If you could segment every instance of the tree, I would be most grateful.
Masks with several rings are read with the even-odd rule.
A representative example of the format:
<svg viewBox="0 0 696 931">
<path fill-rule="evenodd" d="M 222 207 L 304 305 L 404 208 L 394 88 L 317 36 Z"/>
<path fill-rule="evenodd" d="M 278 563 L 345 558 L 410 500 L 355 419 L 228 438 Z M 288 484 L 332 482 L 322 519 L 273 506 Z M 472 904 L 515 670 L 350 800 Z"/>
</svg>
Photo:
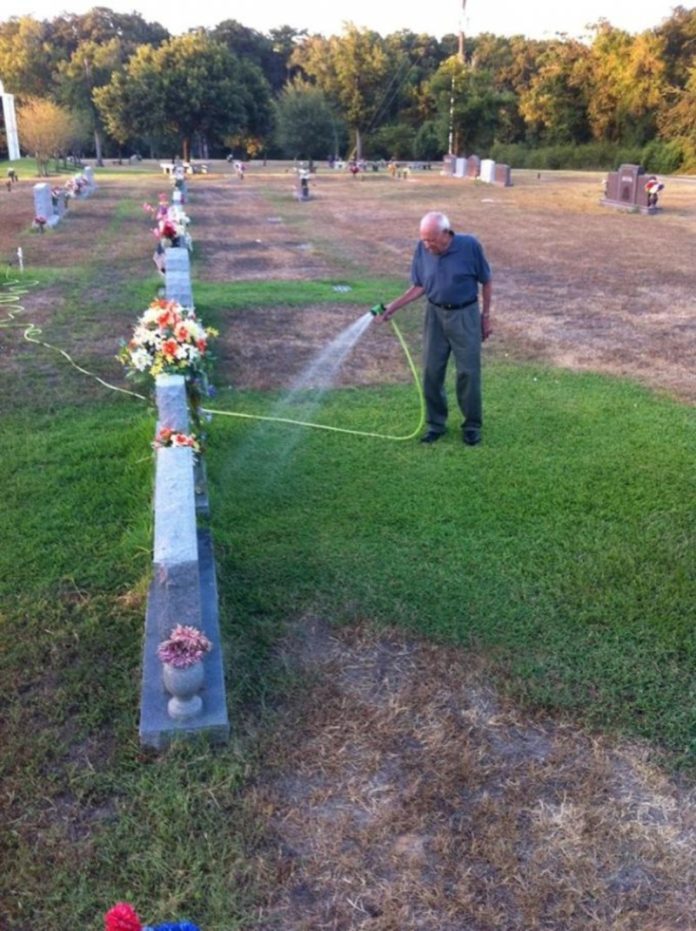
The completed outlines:
<svg viewBox="0 0 696 931">
<path fill-rule="evenodd" d="M 72 144 L 81 131 L 77 117 L 69 111 L 48 100 L 33 98 L 22 104 L 18 111 L 18 125 L 23 148 L 36 158 L 38 173 L 42 176 L 48 175 L 49 159 L 64 156 L 70 149 Z"/>
<path fill-rule="evenodd" d="M 166 119 L 159 71 L 155 62 L 155 48 L 143 44 L 132 56 L 123 72 L 118 71 L 112 75 L 110 83 L 94 90 L 93 99 L 109 135 L 122 147 L 130 142 L 136 146 L 142 139 L 154 155 L 155 144 L 166 130 Z"/>
<path fill-rule="evenodd" d="M 358 158 L 362 158 L 362 134 L 374 127 L 384 98 L 385 89 L 393 75 L 393 63 L 387 53 L 384 42 L 377 33 L 358 29 L 354 24 L 348 24 L 342 36 L 333 36 L 328 39 L 316 35 L 308 39 L 294 52 L 292 63 L 300 66 L 336 105 L 355 137 L 355 153 Z"/>
<path fill-rule="evenodd" d="M 146 22 L 140 14 L 134 12 L 127 14 L 118 13 L 107 7 L 95 7 L 85 14 L 62 14 L 51 21 L 49 25 L 51 41 L 61 51 L 61 58 L 68 60 L 83 42 L 90 41 L 103 45 L 115 39 L 119 41 L 124 62 L 141 45 L 147 44 L 157 48 L 169 37 L 169 33 L 160 24 Z"/>
<path fill-rule="evenodd" d="M 40 22 L 29 16 L 13 18 L 4 23 L 0 23 L 0 76 L 7 92 L 13 93 L 20 97 L 48 97 L 52 83 L 52 72 L 55 61 L 55 51 L 51 45 L 49 25 L 44 22 Z"/>
<path fill-rule="evenodd" d="M 696 60 L 696 7 L 688 10 L 681 6 L 677 6 L 672 11 L 672 15 L 664 20 L 656 30 L 656 34 L 663 39 L 665 44 L 663 54 L 665 65 L 665 77 L 668 83 L 678 88 L 683 88 L 689 80 L 690 72 Z"/>
<path fill-rule="evenodd" d="M 115 71 L 120 68 L 121 58 L 121 45 L 119 39 L 114 38 L 103 44 L 93 40 L 86 40 L 79 44 L 68 61 L 61 62 L 58 67 L 58 97 L 61 102 L 83 113 L 93 135 L 97 165 L 103 165 L 102 146 L 103 126 L 99 111 L 94 101 L 94 93 L 96 89 L 109 83 Z"/>
<path fill-rule="evenodd" d="M 511 94 L 496 89 L 491 74 L 483 70 L 473 70 L 461 62 L 457 56 L 453 56 L 442 64 L 427 86 L 439 117 L 437 122 L 441 127 L 448 126 L 451 131 L 453 155 L 463 152 L 471 153 L 489 149 L 495 140 L 501 121 L 501 114 L 510 103 Z"/>
<path fill-rule="evenodd" d="M 588 85 L 587 78 L 589 50 L 583 43 L 575 40 L 560 40 L 548 44 L 538 60 L 538 69 L 530 81 L 528 88 L 520 94 L 519 109 L 528 127 L 528 135 L 538 138 L 544 144 L 586 143 L 590 137 L 587 115 L 588 99 Z"/>
<path fill-rule="evenodd" d="M 189 160 L 194 141 L 203 153 L 211 141 L 221 142 L 228 135 L 261 127 L 270 112 L 270 90 L 259 70 L 251 65 L 242 66 L 237 58 L 223 45 L 199 31 L 170 39 L 156 49 L 142 45 L 129 61 L 121 78 L 114 76 L 108 87 L 95 92 L 95 100 L 108 127 L 122 139 L 134 135 L 164 136 L 173 132 L 181 141 L 183 158 Z"/>
<path fill-rule="evenodd" d="M 334 153 L 336 148 L 336 126 L 334 116 L 322 90 L 301 78 L 297 78 L 285 87 L 276 104 L 276 141 L 287 157 L 302 159 L 314 159 L 323 157 L 328 153 Z"/>
<path fill-rule="evenodd" d="M 212 39 L 223 44 L 241 61 L 255 64 L 262 72 L 274 92 L 279 92 L 290 76 L 289 61 L 298 39 L 306 35 L 306 30 L 297 31 L 288 25 L 271 31 L 268 36 L 264 35 L 233 20 L 227 19 L 218 24 L 209 34 Z"/>
<path fill-rule="evenodd" d="M 663 56 L 665 40 L 654 32 L 645 32 L 634 37 L 624 31 L 616 29 L 604 20 L 599 22 L 591 49 L 588 73 L 589 92 L 588 99 L 588 117 L 593 137 L 597 139 L 639 145 L 643 144 L 654 136 L 656 130 L 657 114 L 666 95 L 665 65 Z"/>
</svg>

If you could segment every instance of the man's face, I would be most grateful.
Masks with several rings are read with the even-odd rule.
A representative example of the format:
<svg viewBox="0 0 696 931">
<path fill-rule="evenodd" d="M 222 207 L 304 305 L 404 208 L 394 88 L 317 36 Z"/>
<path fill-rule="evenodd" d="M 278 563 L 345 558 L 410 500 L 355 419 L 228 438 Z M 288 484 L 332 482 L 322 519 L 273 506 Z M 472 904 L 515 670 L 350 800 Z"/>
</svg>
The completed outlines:
<svg viewBox="0 0 696 931">
<path fill-rule="evenodd" d="M 447 251 L 451 242 L 451 236 L 449 231 L 440 231 L 435 225 L 426 225 L 420 229 L 420 239 L 427 251 L 434 255 L 440 255 Z"/>
</svg>

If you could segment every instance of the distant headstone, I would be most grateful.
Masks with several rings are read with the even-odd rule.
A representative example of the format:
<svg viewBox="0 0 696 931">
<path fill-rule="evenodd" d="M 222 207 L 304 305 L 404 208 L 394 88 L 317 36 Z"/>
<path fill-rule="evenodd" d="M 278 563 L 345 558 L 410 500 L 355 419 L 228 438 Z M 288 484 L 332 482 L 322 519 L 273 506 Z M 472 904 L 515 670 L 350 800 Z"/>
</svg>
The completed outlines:
<svg viewBox="0 0 696 931">
<path fill-rule="evenodd" d="M 299 171 L 296 182 L 296 197 L 301 201 L 306 201 L 310 199 L 310 190 L 309 186 L 310 178 L 309 170 L 303 169 Z"/>
<path fill-rule="evenodd" d="M 647 214 L 652 214 L 658 211 L 657 206 L 651 202 L 646 186 L 647 177 L 643 166 L 632 164 L 622 164 L 618 171 L 608 173 L 605 188 L 605 194 L 600 203 L 604 205 Z"/>
<path fill-rule="evenodd" d="M 190 272 L 190 261 L 189 252 L 186 247 L 170 247 L 165 249 L 165 292 L 167 300 L 175 300 L 184 307 L 193 307 L 193 299 Z"/>
<path fill-rule="evenodd" d="M 453 155 L 448 154 L 443 157 L 443 163 L 442 174 L 445 176 L 454 176 L 456 170 L 457 158 Z"/>
<path fill-rule="evenodd" d="M 494 160 L 490 159 L 482 159 L 480 165 L 480 180 L 486 183 L 493 183 L 495 178 L 495 170 L 496 164 Z"/>
<path fill-rule="evenodd" d="M 480 158 L 476 155 L 470 155 L 467 159 L 466 177 L 472 179 L 477 179 L 480 174 Z"/>
<path fill-rule="evenodd" d="M 54 212 L 51 188 L 48 183 L 38 183 L 34 185 L 34 215 L 36 219 L 42 218 L 46 221 L 45 225 L 51 227 L 56 225 L 60 219 Z"/>
<path fill-rule="evenodd" d="M 495 168 L 494 180 L 493 183 L 499 186 L 507 187 L 512 186 L 511 173 L 510 165 L 500 163 L 496 163 Z"/>
<path fill-rule="evenodd" d="M 96 190 L 96 184 L 94 178 L 94 169 L 90 166 L 86 166 L 83 170 L 83 174 L 86 180 L 87 184 L 87 190 L 86 192 L 88 195 L 92 193 Z"/>
<path fill-rule="evenodd" d="M 53 214 L 57 217 L 59 222 L 63 217 L 67 208 L 67 199 L 65 191 L 60 189 L 52 189 L 52 198 Z"/>
<path fill-rule="evenodd" d="M 456 161 L 455 172 L 455 177 L 462 178 L 466 177 L 467 159 L 462 157 L 457 157 Z"/>
</svg>

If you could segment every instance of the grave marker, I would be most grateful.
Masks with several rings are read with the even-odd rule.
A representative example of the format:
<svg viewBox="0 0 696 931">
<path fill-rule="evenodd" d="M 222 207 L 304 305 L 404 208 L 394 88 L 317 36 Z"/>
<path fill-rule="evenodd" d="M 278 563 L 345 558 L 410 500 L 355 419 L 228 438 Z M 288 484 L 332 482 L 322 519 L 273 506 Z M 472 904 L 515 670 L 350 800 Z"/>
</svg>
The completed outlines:
<svg viewBox="0 0 696 931">
<path fill-rule="evenodd" d="M 493 183 L 499 186 L 507 187 L 512 186 L 511 173 L 510 166 L 502 163 L 496 163 L 495 168 Z"/>
<path fill-rule="evenodd" d="M 83 174 L 87 182 L 85 194 L 88 196 L 96 190 L 96 184 L 94 178 L 94 169 L 90 166 L 86 166 L 83 171 Z"/>
<path fill-rule="evenodd" d="M 477 179 L 480 174 L 480 158 L 476 155 L 472 155 L 467 158 L 466 178 Z"/>
<path fill-rule="evenodd" d="M 148 594 L 143 657 L 140 720 L 139 730 L 141 743 L 158 749 L 164 747 L 174 735 L 204 733 L 213 741 L 225 741 L 229 735 L 218 611 L 218 597 L 212 541 L 209 530 L 196 526 L 193 450 L 189 447 L 168 447 L 157 450 L 154 507 L 154 534 L 153 577 Z M 198 627 L 213 642 L 213 650 L 204 657 L 204 682 L 201 695 L 203 701 L 202 708 L 195 716 L 182 721 L 171 717 L 167 709 L 169 697 L 164 688 L 162 664 L 157 655 L 157 648 L 178 623 Z M 160 425 L 188 433 L 189 423 L 184 376 L 163 375 L 156 378 L 156 397 Z"/>
<path fill-rule="evenodd" d="M 43 218 L 46 222 L 45 226 L 52 227 L 59 223 L 60 217 L 54 213 L 52 194 L 50 185 L 47 183 L 36 183 L 33 188 L 34 196 L 34 214 L 35 218 Z"/>
<path fill-rule="evenodd" d="M 494 182 L 496 162 L 491 159 L 483 159 L 480 163 L 480 179 L 481 181 L 489 184 Z"/>
<path fill-rule="evenodd" d="M 645 187 L 648 178 L 643 167 L 635 164 L 622 164 L 618 171 L 610 172 L 607 177 L 604 197 L 600 200 L 601 205 L 610 206 L 644 214 L 655 214 L 659 208 L 655 205 L 650 203 L 649 195 Z"/>
<path fill-rule="evenodd" d="M 194 307 L 190 271 L 190 263 L 189 250 L 184 246 L 165 248 L 164 253 L 165 275 L 165 293 L 167 300 L 175 300 L 184 307 Z"/>
</svg>

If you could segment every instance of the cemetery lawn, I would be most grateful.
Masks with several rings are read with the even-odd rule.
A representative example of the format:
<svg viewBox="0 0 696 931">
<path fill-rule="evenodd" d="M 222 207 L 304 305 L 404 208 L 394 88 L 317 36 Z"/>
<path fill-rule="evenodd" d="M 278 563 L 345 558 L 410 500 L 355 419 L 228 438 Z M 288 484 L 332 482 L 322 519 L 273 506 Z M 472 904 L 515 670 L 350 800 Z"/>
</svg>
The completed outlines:
<svg viewBox="0 0 696 931">
<path fill-rule="evenodd" d="M 402 290 L 418 216 L 444 199 L 490 247 L 497 273 L 497 333 L 485 360 L 485 439 L 475 450 L 463 447 L 456 426 L 434 447 L 224 416 L 212 416 L 207 458 L 233 739 L 223 748 L 195 742 L 157 753 L 140 748 L 137 735 L 141 638 L 150 567 L 153 411 L 145 401 L 114 391 L 74 369 L 55 347 L 114 387 L 129 387 L 113 356 L 158 287 L 142 205 L 164 185 L 155 174 L 109 168 L 95 197 L 74 205 L 61 228 L 31 235 L 20 189 L 0 201 L 0 250 L 7 256 L 22 244 L 31 287 L 0 323 L 0 422 L 6 490 L 0 534 L 0 680 L 2 684 L 0 795 L 3 918 L 8 930 L 102 928 L 102 913 L 119 900 L 132 901 L 147 924 L 188 917 L 206 931 L 262 928 L 479 929 L 679 929 L 693 925 L 696 638 L 694 634 L 694 397 L 689 365 L 696 269 L 679 259 L 696 213 L 675 183 L 675 212 L 651 219 L 603 213 L 576 175 L 494 192 L 436 177 L 403 184 L 378 176 L 359 181 L 320 174 L 315 202 L 296 204 L 285 169 L 249 171 L 243 185 L 221 164 L 213 175 L 192 179 L 193 291 L 202 321 L 219 329 L 213 410 L 306 419 L 348 430 L 408 435 L 418 423 L 420 402 L 392 329 L 373 324 L 330 389 L 289 411 L 285 392 L 315 353 L 372 304 Z M 658 229 L 668 267 L 659 297 L 636 277 L 634 264 Z M 409 308 L 396 318 L 417 358 L 421 309 Z M 630 245 L 602 266 L 596 257 L 619 240 Z M 526 261 L 522 243 L 554 256 Z"/>
</svg>

